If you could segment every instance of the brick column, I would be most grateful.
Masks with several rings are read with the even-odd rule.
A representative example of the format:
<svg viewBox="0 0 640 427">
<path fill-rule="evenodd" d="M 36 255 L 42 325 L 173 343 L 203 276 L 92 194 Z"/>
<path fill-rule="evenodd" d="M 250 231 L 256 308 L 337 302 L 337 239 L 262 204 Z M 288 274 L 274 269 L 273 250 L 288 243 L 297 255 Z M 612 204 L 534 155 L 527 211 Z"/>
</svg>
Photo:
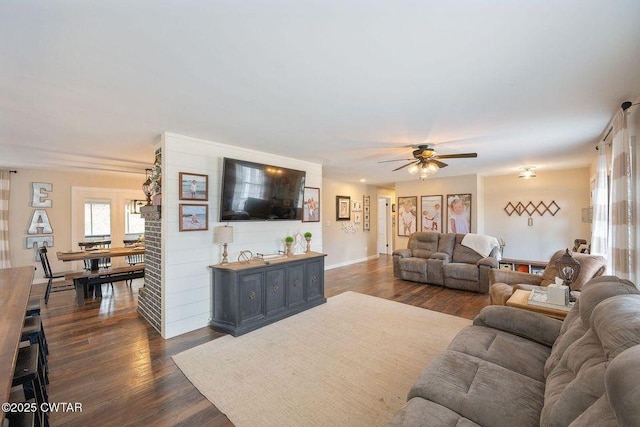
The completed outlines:
<svg viewBox="0 0 640 427">
<path fill-rule="evenodd" d="M 141 208 L 141 214 L 145 221 L 145 270 L 144 287 L 139 289 L 138 300 L 138 311 L 142 317 L 146 320 L 161 334 L 161 310 L 162 304 L 161 281 L 161 224 L 160 206 L 145 206 Z"/>
</svg>

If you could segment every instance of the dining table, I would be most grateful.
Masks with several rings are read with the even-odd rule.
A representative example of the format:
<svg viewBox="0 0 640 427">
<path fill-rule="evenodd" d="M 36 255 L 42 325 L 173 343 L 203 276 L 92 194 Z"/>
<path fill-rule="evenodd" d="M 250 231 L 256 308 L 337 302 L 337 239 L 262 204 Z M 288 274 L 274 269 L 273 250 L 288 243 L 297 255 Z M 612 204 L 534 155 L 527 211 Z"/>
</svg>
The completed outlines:
<svg viewBox="0 0 640 427">
<path fill-rule="evenodd" d="M 102 248 L 91 248 L 79 251 L 60 251 L 56 253 L 58 260 L 65 262 L 90 260 L 90 270 L 82 270 L 69 272 L 65 274 L 65 278 L 69 280 L 73 280 L 76 291 L 77 305 L 83 305 L 89 289 L 93 287 L 93 293 L 95 298 L 100 298 L 102 295 L 101 284 L 116 281 L 144 277 L 144 266 L 140 264 L 136 266 L 116 268 L 99 268 L 99 260 L 105 258 L 113 258 L 140 255 L 145 254 L 145 249 L 144 245 L 131 245 L 133 246 Z"/>
<path fill-rule="evenodd" d="M 0 269 L 0 403 L 9 402 L 9 397 L 11 393 L 12 383 L 21 337 L 21 333 L 24 322 L 35 270 L 33 266 Z M 5 411 L 0 411 L 0 425 L 4 425 Z"/>
<path fill-rule="evenodd" d="M 65 262 L 91 260 L 91 271 L 96 271 L 99 269 L 98 265 L 98 261 L 103 258 L 113 258 L 144 254 L 145 250 L 144 245 L 131 245 L 133 246 L 118 247 L 89 249 L 78 251 L 56 252 L 58 260 Z"/>
</svg>

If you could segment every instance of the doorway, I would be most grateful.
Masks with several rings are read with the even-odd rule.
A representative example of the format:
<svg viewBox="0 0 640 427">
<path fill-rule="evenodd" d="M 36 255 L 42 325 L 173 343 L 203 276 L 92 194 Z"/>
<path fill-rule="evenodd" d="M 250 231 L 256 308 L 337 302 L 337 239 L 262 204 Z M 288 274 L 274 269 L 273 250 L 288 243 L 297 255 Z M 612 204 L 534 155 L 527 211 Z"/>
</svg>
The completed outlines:
<svg viewBox="0 0 640 427">
<path fill-rule="evenodd" d="M 389 214 L 391 199 L 390 198 L 380 197 L 378 199 L 378 203 L 377 242 L 377 248 L 379 254 L 389 255 L 392 250 L 389 238 Z"/>
</svg>

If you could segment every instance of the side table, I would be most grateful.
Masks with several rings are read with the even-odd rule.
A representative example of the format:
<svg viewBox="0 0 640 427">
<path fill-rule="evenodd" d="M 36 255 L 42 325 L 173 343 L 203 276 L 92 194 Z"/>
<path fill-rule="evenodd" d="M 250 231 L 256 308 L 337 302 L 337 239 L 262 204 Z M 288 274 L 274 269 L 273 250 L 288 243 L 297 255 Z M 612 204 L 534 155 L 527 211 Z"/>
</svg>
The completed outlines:
<svg viewBox="0 0 640 427">
<path fill-rule="evenodd" d="M 564 320 L 568 313 L 569 309 L 555 308 L 530 304 L 529 304 L 528 300 L 531 293 L 532 292 L 520 289 L 517 289 L 507 301 L 505 305 L 539 313 L 560 320 Z"/>
</svg>

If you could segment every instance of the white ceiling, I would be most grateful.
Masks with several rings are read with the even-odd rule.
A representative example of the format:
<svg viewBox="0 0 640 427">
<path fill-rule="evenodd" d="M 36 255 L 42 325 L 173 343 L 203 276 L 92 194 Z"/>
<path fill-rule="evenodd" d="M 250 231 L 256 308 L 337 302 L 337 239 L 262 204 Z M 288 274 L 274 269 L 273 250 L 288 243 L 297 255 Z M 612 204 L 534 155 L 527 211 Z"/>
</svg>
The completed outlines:
<svg viewBox="0 0 640 427">
<path fill-rule="evenodd" d="M 489 1 L 259 0 L 198 1 L 194 0 L 1 0 L 0 5 L 0 167 L 74 167 L 141 172 L 153 159 L 153 145 L 163 130 L 321 163 L 326 177 L 355 181 L 363 177 L 373 184 L 412 179 L 405 171 L 391 172 L 398 164 L 377 164 L 379 160 L 409 158 L 410 144 L 435 143 L 442 154 L 477 151 L 478 159 L 450 160 L 438 177 L 471 173 L 497 174 L 513 172 L 521 165 L 537 165 L 540 174 L 545 169 L 588 165 L 594 153 L 593 146 L 622 102 L 640 96 L 640 0 Z"/>
</svg>

